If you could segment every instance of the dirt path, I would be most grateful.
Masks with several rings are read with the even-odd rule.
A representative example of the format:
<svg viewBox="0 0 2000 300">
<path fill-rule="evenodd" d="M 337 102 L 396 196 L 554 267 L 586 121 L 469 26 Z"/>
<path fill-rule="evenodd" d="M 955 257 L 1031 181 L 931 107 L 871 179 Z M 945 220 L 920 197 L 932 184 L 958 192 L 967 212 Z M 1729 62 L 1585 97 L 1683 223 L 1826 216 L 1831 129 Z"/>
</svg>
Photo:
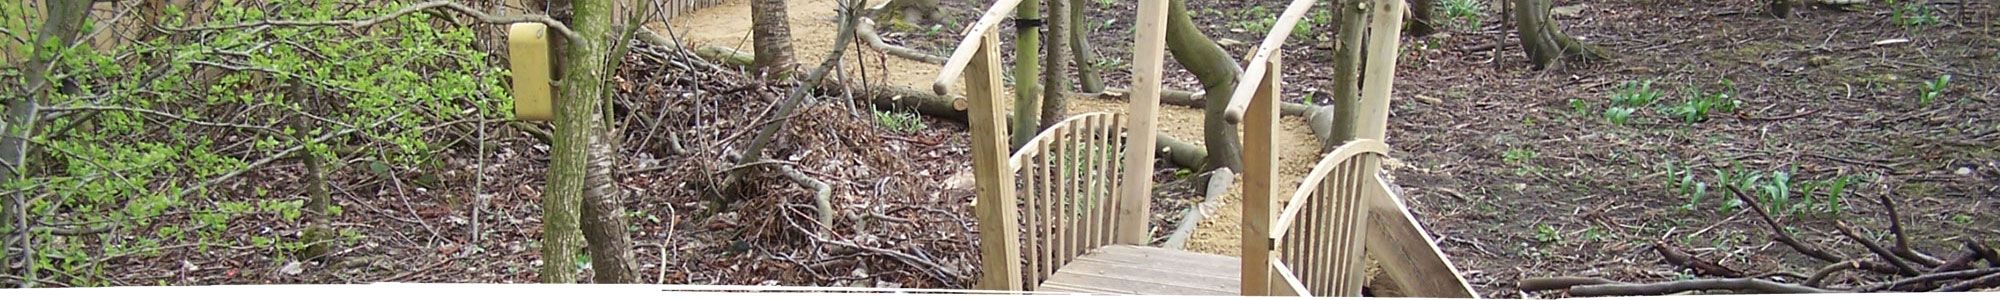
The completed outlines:
<svg viewBox="0 0 2000 300">
<path fill-rule="evenodd" d="M 671 33 L 688 46 L 716 45 L 737 49 L 751 49 L 749 0 L 731 0 L 713 7 L 678 16 L 671 22 Z M 802 64 L 814 64 L 823 59 L 831 47 L 837 28 L 835 13 L 838 0 L 800 0 L 787 2 L 796 58 Z M 867 50 L 860 55 L 850 55 L 866 62 L 850 59 L 842 63 L 852 79 L 865 77 L 871 80 L 883 80 L 921 90 L 928 90 L 940 66 L 884 54 L 861 43 L 855 47 Z M 1240 181 L 1224 199 L 1226 203 L 1221 210 L 1204 219 L 1186 247 L 1194 251 L 1234 256 L 1238 254 L 1240 208 L 1238 202 L 1241 186 Z M 1313 135 L 1301 120 L 1287 118 L 1280 121 L 1284 130 L 1278 139 L 1283 142 L 1279 164 L 1280 195 L 1289 195 L 1318 157 Z M 1184 141 L 1200 144 L 1202 111 L 1180 106 L 1162 106 L 1158 122 L 1163 133 Z M 1073 97 L 1069 100 L 1071 113 L 1126 110 L 1127 103 L 1094 97 Z M 656 30 L 669 33 L 669 29 L 654 24 Z"/>
</svg>

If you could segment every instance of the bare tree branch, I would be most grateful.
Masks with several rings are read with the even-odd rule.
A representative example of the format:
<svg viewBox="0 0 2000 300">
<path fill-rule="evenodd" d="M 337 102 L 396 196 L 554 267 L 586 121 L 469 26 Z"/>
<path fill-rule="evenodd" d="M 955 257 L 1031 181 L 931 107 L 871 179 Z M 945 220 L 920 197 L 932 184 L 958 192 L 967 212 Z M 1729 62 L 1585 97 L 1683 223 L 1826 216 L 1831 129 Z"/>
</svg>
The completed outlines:
<svg viewBox="0 0 2000 300">
<path fill-rule="evenodd" d="M 1792 284 L 1779 283 L 1766 280 L 1749 278 L 1713 279 L 1701 279 L 1651 283 L 1624 283 L 1600 278 L 1580 277 L 1556 277 L 1552 278 L 1533 278 L 1522 280 L 1517 286 L 1523 291 L 1531 291 L 1569 289 L 1568 294 L 1577 297 L 1659 295 L 1690 291 L 1717 290 L 1728 290 L 1738 292 L 1763 293 L 1832 293 L 1840 291 L 1815 288 Z"/>
<path fill-rule="evenodd" d="M 1904 287 L 1917 286 L 1943 280 L 1951 280 L 1977 277 L 2000 273 L 2000 268 L 1984 268 L 1976 269 L 1926 274 L 1921 276 L 1910 277 L 1891 282 L 1872 285 L 1857 289 L 1858 292 L 1870 292 L 1888 290 Z"/>
<path fill-rule="evenodd" d="M 1898 269 L 1901 274 L 1908 276 L 1916 276 L 1922 274 L 1918 270 L 1899 258 L 1889 250 L 1869 239 L 1862 237 L 1852 228 L 1843 221 L 1837 221 L 1834 225 L 1841 234 L 1859 243 L 1872 252 Z"/>
<path fill-rule="evenodd" d="M 1879 202 L 1885 209 L 1890 221 L 1890 225 L 1889 229 L 1894 237 L 1894 245 L 1893 252 L 1902 258 L 1922 265 L 1925 267 L 1939 267 L 1943 262 L 1931 256 L 1912 250 L 1910 247 L 1901 225 L 1900 218 L 1897 208 L 1894 202 L 1889 196 L 1878 196 Z"/>
<path fill-rule="evenodd" d="M 501 24 L 524 23 L 542 23 L 564 35 L 569 42 L 578 44 L 587 45 L 588 41 L 565 25 L 545 15 L 521 15 L 495 16 L 453 1 L 432 1 L 412 5 L 391 13 L 364 20 L 299 21 L 293 20 L 261 20 L 253 22 L 227 25 L 209 26 L 186 28 L 166 28 L 172 31 L 199 31 L 233 29 L 266 26 L 341 26 L 367 28 L 409 14 L 433 8 L 441 8 L 458 12 L 475 18 L 484 23 Z"/>
</svg>

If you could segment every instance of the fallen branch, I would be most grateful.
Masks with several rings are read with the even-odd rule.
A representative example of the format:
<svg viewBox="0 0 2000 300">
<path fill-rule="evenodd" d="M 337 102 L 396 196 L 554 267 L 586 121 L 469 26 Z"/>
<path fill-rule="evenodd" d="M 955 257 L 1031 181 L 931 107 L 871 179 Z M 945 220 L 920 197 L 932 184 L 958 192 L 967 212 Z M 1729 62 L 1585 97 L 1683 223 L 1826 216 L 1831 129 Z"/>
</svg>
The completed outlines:
<svg viewBox="0 0 2000 300">
<path fill-rule="evenodd" d="M 1738 278 L 1745 277 L 1745 274 L 1741 272 L 1716 263 L 1700 259 L 1689 253 L 1661 242 L 1656 241 L 1654 244 L 1654 249 L 1663 256 L 1665 260 L 1674 265 L 1681 267 L 1695 270 L 1697 274 L 1702 274 L 1732 278 Z"/>
<path fill-rule="evenodd" d="M 1839 262 L 1844 260 L 1839 257 L 1820 249 L 1812 247 L 1797 240 L 1792 236 L 1768 214 L 1756 200 L 1733 186 L 1725 185 L 1725 188 L 1748 206 L 1771 230 L 1775 240 L 1786 245 L 1807 256 L 1827 262 Z"/>
<path fill-rule="evenodd" d="M 812 178 L 797 170 L 787 165 L 780 164 L 776 167 L 782 174 L 796 183 L 811 189 L 815 191 L 814 197 L 818 215 L 818 220 L 821 231 L 828 232 L 832 230 L 834 211 L 830 199 L 832 190 L 831 186 L 822 181 Z"/>
<path fill-rule="evenodd" d="M 1885 195 L 1883 196 L 1878 196 L 1879 202 L 1885 209 L 1890 221 L 1889 229 L 1894 237 L 1894 245 L 1893 252 L 1903 259 L 1920 264 L 1928 268 L 1934 268 L 1940 266 L 1943 262 L 1931 256 L 1912 250 L 1910 247 L 1901 225 L 1899 214 L 1895 202 Z"/>
<path fill-rule="evenodd" d="M 2000 285 L 2000 273 L 1995 273 L 1973 279 L 1945 286 L 1931 291 L 1932 292 L 1958 292 L 1969 291 L 1975 289 L 1992 288 Z"/>
<path fill-rule="evenodd" d="M 1557 277 L 1553 278 L 1532 278 L 1521 281 L 1517 286 L 1523 291 L 1532 291 L 1566 289 L 1571 297 L 1662 295 L 1690 291 L 1719 290 L 1728 290 L 1740 293 L 1832 293 L 1840 291 L 1815 288 L 1792 284 L 1779 283 L 1761 279 L 1741 278 L 1719 279 L 1699 279 L 1653 283 L 1625 283 L 1599 278 L 1577 277 Z"/>
<path fill-rule="evenodd" d="M 1162 245 L 1163 248 L 1178 250 L 1184 249 L 1186 243 L 1200 222 L 1209 214 L 1220 208 L 1222 201 L 1221 196 L 1226 195 L 1233 184 L 1235 175 L 1229 168 L 1219 168 L 1212 173 L 1207 184 L 1205 197 L 1203 201 L 1192 206 L 1183 215 L 1180 222 Z"/>
<path fill-rule="evenodd" d="M 1816 287 L 1822 287 L 1825 280 L 1833 274 L 1843 271 L 1857 269 L 1862 266 L 1862 262 L 1857 259 L 1830 264 L 1821 268 L 1805 280 L 1802 284 L 1807 286 Z"/>
<path fill-rule="evenodd" d="M 1856 290 L 1858 292 L 1871 292 L 1889 290 L 1903 287 L 1920 286 L 1943 280 L 1953 280 L 1978 277 L 1993 274 L 2000 273 L 2000 268 L 1984 268 L 1978 269 L 1965 270 L 1927 274 L 1920 276 L 1906 278 L 1887 283 L 1884 283 L 1863 287 Z"/>
<path fill-rule="evenodd" d="M 875 25 L 874 21 L 870 18 L 865 17 L 860 19 L 861 25 L 856 27 L 857 35 L 861 37 L 870 47 L 880 50 L 888 54 L 903 58 L 925 62 L 931 64 L 942 65 L 948 60 L 947 58 L 931 54 L 905 47 L 886 43 L 874 29 Z"/>
<path fill-rule="evenodd" d="M 1917 276 L 1921 274 L 1917 269 L 1902 260 L 1889 250 L 1871 240 L 1862 237 L 1855 230 L 1850 227 L 1843 221 L 1836 221 L 1834 225 L 1837 230 L 1843 235 L 1860 244 L 1893 266 L 1902 274 L 1906 276 Z"/>
</svg>

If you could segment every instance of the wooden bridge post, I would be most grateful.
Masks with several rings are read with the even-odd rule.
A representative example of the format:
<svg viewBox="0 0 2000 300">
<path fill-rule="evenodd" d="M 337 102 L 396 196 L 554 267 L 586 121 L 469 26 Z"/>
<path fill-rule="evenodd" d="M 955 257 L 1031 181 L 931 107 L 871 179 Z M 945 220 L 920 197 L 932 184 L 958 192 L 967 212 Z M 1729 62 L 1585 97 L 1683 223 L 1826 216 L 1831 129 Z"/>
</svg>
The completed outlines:
<svg viewBox="0 0 2000 300">
<path fill-rule="evenodd" d="M 1134 44 L 1132 94 L 1129 111 L 1130 116 L 1124 167 L 1128 170 L 1120 180 L 1123 185 L 1118 197 L 1117 230 L 1117 244 L 1147 245 L 1151 239 L 1149 227 L 1153 163 L 1155 159 L 1156 113 L 1160 102 L 1168 4 L 1167 0 L 1140 0 L 1137 21 L 1137 32 Z"/>
<path fill-rule="evenodd" d="M 1010 291 L 1023 290 L 1020 261 L 1020 254 L 1014 180 L 1015 174 L 1009 167 L 1007 133 L 1004 128 L 1005 112 L 999 109 L 996 101 L 1002 97 L 1002 84 L 1000 74 L 996 72 L 1001 64 L 997 46 L 1000 42 L 996 30 L 983 33 L 982 39 L 966 71 L 966 96 L 971 105 L 967 110 L 972 131 L 971 139 L 974 173 L 977 180 L 977 196 L 974 210 L 980 237 L 981 264 L 984 268 L 977 286 L 981 289 Z"/>
<path fill-rule="evenodd" d="M 1278 96 L 1280 92 L 1280 52 L 1271 52 L 1263 78 L 1245 112 L 1243 125 L 1246 132 L 1242 139 L 1245 172 L 1241 211 L 1242 218 L 1240 247 L 1241 265 L 1241 296 L 1270 296 L 1274 290 L 1291 291 L 1289 286 L 1273 287 L 1284 283 L 1273 279 L 1278 271 L 1273 266 L 1278 257 L 1269 238 L 1276 218 L 1277 192 L 1275 183 L 1277 158 L 1275 135 L 1279 113 Z"/>
<path fill-rule="evenodd" d="M 1365 245 L 1380 263 L 1383 275 L 1398 285 L 1396 289 L 1404 291 L 1406 296 L 1440 298 L 1478 298 L 1445 258 L 1405 205 L 1389 191 L 1388 184 L 1379 178 L 1380 158 L 1367 158 L 1363 165 L 1364 186 L 1375 187 L 1363 189 L 1376 191 L 1367 195 L 1368 222 Z M 1367 54 L 1358 119 L 1356 138 L 1386 140 L 1386 125 L 1394 77 L 1405 4 L 1403 0 L 1374 0 L 1367 44 Z"/>
</svg>

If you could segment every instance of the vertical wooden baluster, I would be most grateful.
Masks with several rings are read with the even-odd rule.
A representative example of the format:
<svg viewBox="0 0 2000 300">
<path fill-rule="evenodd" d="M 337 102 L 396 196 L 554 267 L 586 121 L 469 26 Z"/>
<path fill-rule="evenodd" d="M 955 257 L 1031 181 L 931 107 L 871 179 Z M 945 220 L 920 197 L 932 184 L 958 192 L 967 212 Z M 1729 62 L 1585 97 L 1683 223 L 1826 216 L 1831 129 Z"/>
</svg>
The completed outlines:
<svg viewBox="0 0 2000 300">
<path fill-rule="evenodd" d="M 1341 283 L 1336 285 L 1342 288 L 1334 295 L 1349 296 L 1358 296 L 1365 265 L 1360 259 L 1364 255 L 1357 225 L 1366 220 L 1358 220 L 1356 213 L 1361 210 L 1357 191 L 1361 188 L 1360 183 L 1364 173 L 1361 167 L 1361 155 L 1347 159 L 1350 167 L 1341 187 L 1341 198 L 1340 223 L 1334 225 L 1341 229 L 1342 235 L 1334 246 L 1339 248 L 1342 256 L 1337 259 L 1341 264 L 1336 268 L 1340 273 L 1334 276 Z"/>
<path fill-rule="evenodd" d="M 1124 169 L 1122 157 L 1125 143 L 1123 136 L 1125 132 L 1124 115 L 1115 113 L 1108 115 L 1107 137 L 1108 145 L 1106 162 L 1110 168 L 1104 178 L 1109 185 L 1105 193 L 1105 204 L 1099 209 L 1102 221 L 1107 224 L 1106 235 L 1100 240 L 1100 244 L 1109 245 L 1116 240 L 1116 209 L 1118 201 L 1119 189 L 1123 186 L 1122 182 Z"/>
<path fill-rule="evenodd" d="M 1113 204 L 1109 200 L 1112 193 L 1110 188 L 1112 179 L 1108 176 L 1114 164 L 1109 154 L 1111 142 L 1108 129 L 1112 127 L 1110 120 L 1110 114 L 1102 114 L 1093 116 L 1092 138 L 1093 170 L 1089 176 L 1094 181 L 1093 196 L 1095 205 L 1091 207 L 1092 220 L 1093 224 L 1099 224 L 1091 243 L 1096 247 L 1106 246 L 1115 224 L 1110 222 L 1103 208 Z"/>
<path fill-rule="evenodd" d="M 1037 180 L 1042 180 L 1042 186 L 1035 191 L 1042 193 L 1042 210 L 1038 210 L 1042 216 L 1042 253 L 1042 276 L 1051 276 L 1056 273 L 1056 268 L 1062 268 L 1062 262 L 1056 262 L 1056 224 L 1061 224 L 1056 211 L 1062 201 L 1054 197 L 1054 185 L 1049 179 L 1048 166 L 1052 166 L 1048 157 L 1048 148 L 1052 148 L 1053 138 L 1042 138 L 1040 145 L 1034 151 L 1040 160 L 1033 166 L 1040 166 L 1040 170 L 1035 170 L 1043 175 Z"/>
<path fill-rule="evenodd" d="M 1069 263 L 1068 252 L 1071 247 L 1070 241 L 1072 235 L 1069 230 L 1072 226 L 1072 218 L 1068 217 L 1067 211 L 1071 201 L 1065 192 L 1068 186 L 1065 166 L 1069 158 L 1063 150 L 1068 142 L 1065 138 L 1068 132 L 1060 130 L 1052 130 L 1052 143 L 1050 149 L 1046 149 L 1053 158 L 1053 163 L 1048 166 L 1051 170 L 1051 193 L 1053 197 L 1049 199 L 1055 202 L 1052 210 L 1058 221 L 1055 228 L 1056 234 L 1054 242 L 1057 246 L 1053 251 L 1056 260 L 1065 265 Z"/>
<path fill-rule="evenodd" d="M 1328 295 L 1329 285 L 1332 281 L 1327 279 L 1331 272 L 1330 267 L 1333 263 L 1331 260 L 1333 247 L 1329 247 L 1330 236 L 1334 234 L 1327 226 L 1332 216 L 1328 212 L 1332 206 L 1330 202 L 1335 200 L 1329 192 L 1330 185 L 1326 183 L 1339 177 L 1340 172 L 1336 171 L 1314 187 L 1316 196 L 1309 214 L 1314 216 L 1310 231 L 1314 246 L 1313 252 L 1315 257 L 1312 288 L 1315 295 Z"/>
<path fill-rule="evenodd" d="M 1029 280 L 1026 284 L 1029 290 L 1033 290 L 1045 275 L 1040 272 L 1043 262 L 1038 254 L 1041 250 L 1039 213 L 1040 201 L 1035 192 L 1038 188 L 1037 182 L 1040 178 L 1036 175 L 1035 164 L 1030 162 L 1039 154 L 1031 149 L 1027 149 L 1023 158 L 1023 167 L 1021 172 L 1026 175 L 1018 177 L 1024 186 L 1021 194 L 1026 204 L 1024 215 L 1027 231 L 1026 243 L 1028 267 Z M 1025 147 L 1036 147 L 1032 144 Z"/>
<path fill-rule="evenodd" d="M 1078 164 L 1076 177 L 1080 182 L 1082 188 L 1078 188 L 1078 200 L 1084 201 L 1084 210 L 1079 210 L 1078 215 L 1084 217 L 1084 234 L 1082 234 L 1082 251 L 1089 252 L 1098 248 L 1098 229 L 1105 224 L 1098 224 L 1098 199 L 1095 194 L 1098 190 L 1098 176 L 1094 176 L 1098 163 L 1097 157 L 1092 154 L 1098 145 L 1096 133 L 1096 116 L 1084 116 L 1076 129 L 1078 160 L 1082 160 L 1082 164 Z"/>
<path fill-rule="evenodd" d="M 1078 181 L 1081 175 L 1078 168 L 1082 162 L 1079 153 L 1080 144 L 1078 140 L 1079 136 L 1077 130 L 1080 124 L 1072 124 L 1077 126 L 1066 127 L 1063 146 L 1061 151 L 1065 161 L 1060 167 L 1065 175 L 1061 177 L 1064 185 L 1062 198 L 1070 205 L 1062 213 L 1070 220 L 1067 230 L 1068 237 L 1067 248 L 1065 249 L 1066 261 L 1073 261 L 1079 252 L 1083 251 L 1081 243 L 1083 231 L 1081 227 L 1085 226 L 1084 221 L 1078 213 L 1082 207 L 1078 195 L 1078 191 L 1081 187 Z"/>
</svg>

